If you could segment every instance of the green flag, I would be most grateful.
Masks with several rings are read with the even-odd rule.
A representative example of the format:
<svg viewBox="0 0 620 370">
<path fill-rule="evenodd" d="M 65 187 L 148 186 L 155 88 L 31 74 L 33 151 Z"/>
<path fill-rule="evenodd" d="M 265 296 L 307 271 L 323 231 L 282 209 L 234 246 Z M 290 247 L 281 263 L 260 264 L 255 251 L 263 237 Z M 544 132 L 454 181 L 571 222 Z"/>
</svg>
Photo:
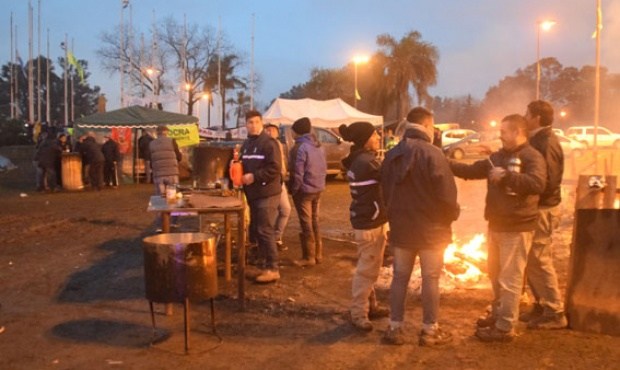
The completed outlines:
<svg viewBox="0 0 620 370">
<path fill-rule="evenodd" d="M 67 58 L 68 64 L 72 65 L 76 70 L 78 74 L 80 77 L 80 83 L 84 84 L 84 71 L 82 67 L 78 62 L 74 55 L 71 51 L 67 51 Z"/>
</svg>

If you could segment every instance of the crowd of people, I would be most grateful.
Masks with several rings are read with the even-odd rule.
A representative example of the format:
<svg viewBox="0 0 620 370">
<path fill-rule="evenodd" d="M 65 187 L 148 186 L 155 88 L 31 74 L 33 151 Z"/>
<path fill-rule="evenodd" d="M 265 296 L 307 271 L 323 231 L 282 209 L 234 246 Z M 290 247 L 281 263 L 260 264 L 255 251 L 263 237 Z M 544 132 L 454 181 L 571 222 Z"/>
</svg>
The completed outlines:
<svg viewBox="0 0 620 370">
<path fill-rule="evenodd" d="M 567 323 L 552 257 L 552 234 L 558 223 L 564 160 L 560 145 L 552 129 L 553 109 L 548 102 L 537 100 L 527 105 L 526 115 L 510 114 L 501 121 L 500 132 L 502 148 L 490 154 L 488 158 L 469 164 L 447 159 L 437 145 L 433 113 L 422 107 L 413 108 L 394 134 L 390 134 L 390 148 L 380 160 L 381 137 L 369 122 L 357 122 L 339 127 L 342 138 L 353 143 L 349 155 L 342 160 L 351 193 L 350 219 L 357 245 L 358 259 L 352 282 L 350 313 L 352 326 L 365 331 L 373 330 L 373 319 L 389 316 L 389 325 L 383 337 L 384 343 L 398 345 L 408 342 L 404 323 L 408 284 L 417 258 L 420 264 L 422 277 L 422 321 L 417 342 L 424 347 L 452 342 L 452 334 L 439 325 L 440 292 L 439 279 L 442 273 L 444 250 L 452 239 L 451 223 L 458 219 L 460 211 L 455 177 L 487 180 L 485 218 L 488 222 L 488 269 L 493 291 L 493 302 L 477 322 L 476 336 L 483 342 L 508 342 L 514 340 L 517 321 L 525 321 L 528 329 L 558 329 L 566 327 Z M 245 114 L 248 136 L 241 149 L 243 168 L 243 187 L 250 209 L 250 241 L 257 244 L 259 272 L 253 276 L 258 283 L 270 283 L 280 279 L 278 251 L 283 248 L 282 233 L 291 211 L 287 190 L 291 195 L 299 218 L 301 257 L 295 264 L 308 269 L 323 260 L 319 215 L 321 194 L 325 189 L 326 162 L 322 148 L 313 133 L 310 119 L 305 117 L 295 121 L 292 127 L 295 143 L 286 160 L 278 139 L 278 128 L 263 124 L 261 114 L 255 110 Z M 389 296 L 389 308 L 378 303 L 374 287 L 382 266 L 386 245 L 390 248 L 394 263 Z M 519 313 L 519 303 L 525 288 L 529 287 L 536 302 L 532 311 Z"/>
<path fill-rule="evenodd" d="M 79 153 L 81 157 L 82 171 L 80 175 L 84 184 L 95 190 L 100 190 L 104 187 L 118 188 L 119 184 L 119 170 L 118 165 L 121 159 L 118 143 L 108 134 L 104 135 L 104 144 L 98 144 L 93 131 L 83 135 L 73 143 L 71 137 L 65 131 L 59 130 L 52 126 L 43 126 L 37 134 L 33 162 L 36 172 L 36 189 L 40 192 L 57 192 L 63 190 L 62 173 L 62 153 Z"/>
</svg>

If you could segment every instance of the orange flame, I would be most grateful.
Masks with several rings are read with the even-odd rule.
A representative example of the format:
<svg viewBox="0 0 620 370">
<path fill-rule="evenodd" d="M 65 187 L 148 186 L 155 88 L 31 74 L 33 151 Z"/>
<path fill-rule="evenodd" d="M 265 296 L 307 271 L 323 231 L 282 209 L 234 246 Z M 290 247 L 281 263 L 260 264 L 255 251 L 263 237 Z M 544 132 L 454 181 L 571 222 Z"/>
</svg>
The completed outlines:
<svg viewBox="0 0 620 370">
<path fill-rule="evenodd" d="M 486 238 L 484 234 L 476 234 L 469 242 L 459 247 L 456 243 L 451 243 L 446 249 L 444 255 L 444 271 L 449 278 L 458 282 L 465 283 L 478 283 L 483 276 L 483 272 L 486 268 L 487 253 L 484 251 L 483 246 L 486 242 Z"/>
</svg>

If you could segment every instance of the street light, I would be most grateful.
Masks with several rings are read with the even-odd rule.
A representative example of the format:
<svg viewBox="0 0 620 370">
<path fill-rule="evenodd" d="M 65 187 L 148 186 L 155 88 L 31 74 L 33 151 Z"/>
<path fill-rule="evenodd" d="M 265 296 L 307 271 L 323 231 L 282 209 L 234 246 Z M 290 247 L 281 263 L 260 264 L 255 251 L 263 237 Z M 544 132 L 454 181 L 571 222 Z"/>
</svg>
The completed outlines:
<svg viewBox="0 0 620 370">
<path fill-rule="evenodd" d="M 357 79 L 358 81 L 358 64 L 361 64 L 366 63 L 370 60 L 368 56 L 364 56 L 358 55 L 353 58 L 354 66 L 354 107 L 357 108 L 357 101 L 361 99 L 361 98 L 358 92 Z"/>
<path fill-rule="evenodd" d="M 540 100 L 540 83 L 541 77 L 540 56 L 540 34 L 541 28 L 544 32 L 550 30 L 557 22 L 553 20 L 545 20 L 537 22 L 537 65 L 536 88 L 536 100 Z"/>
</svg>

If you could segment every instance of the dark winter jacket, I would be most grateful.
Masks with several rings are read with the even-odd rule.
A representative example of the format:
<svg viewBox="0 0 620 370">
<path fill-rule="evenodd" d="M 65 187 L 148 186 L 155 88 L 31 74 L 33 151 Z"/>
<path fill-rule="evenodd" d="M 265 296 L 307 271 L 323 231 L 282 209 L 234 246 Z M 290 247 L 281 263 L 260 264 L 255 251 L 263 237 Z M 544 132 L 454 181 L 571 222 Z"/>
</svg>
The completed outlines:
<svg viewBox="0 0 620 370">
<path fill-rule="evenodd" d="M 252 173 L 254 177 L 254 182 L 249 185 L 244 185 L 244 191 L 248 200 L 251 201 L 257 199 L 278 195 L 282 192 L 281 155 L 277 141 L 264 131 L 257 135 L 249 136 L 244 142 L 241 149 L 243 174 Z"/>
<path fill-rule="evenodd" d="M 42 168 L 55 168 L 60 161 L 61 155 L 61 149 L 57 141 L 54 137 L 50 136 L 42 141 L 39 146 L 35 154 L 34 160 L 38 162 L 38 166 Z"/>
<path fill-rule="evenodd" d="M 152 141 L 151 141 L 149 146 L 150 152 L 152 172 L 154 177 L 175 176 L 179 176 L 178 162 L 182 160 L 182 155 L 175 140 L 166 136 L 162 136 Z"/>
<path fill-rule="evenodd" d="M 101 150 L 101 146 L 96 141 L 94 137 L 88 136 L 83 141 L 80 146 L 80 153 L 82 154 L 83 162 L 86 164 L 103 163 L 105 159 Z"/>
<path fill-rule="evenodd" d="M 149 147 L 151 142 L 154 140 L 153 137 L 148 134 L 144 134 L 139 138 L 138 143 L 138 158 L 144 159 L 146 160 L 150 160 L 150 149 Z"/>
<path fill-rule="evenodd" d="M 344 167 L 347 171 L 346 175 L 349 184 L 352 201 L 350 207 L 350 220 L 353 228 L 362 230 L 376 228 L 387 222 L 387 216 L 380 184 L 380 172 L 381 164 L 377 157 L 375 152 L 353 146 L 350 153 L 342 162 Z"/>
<path fill-rule="evenodd" d="M 289 183 L 289 188 L 291 195 L 295 195 L 299 192 L 309 194 L 322 192 L 325 188 L 327 165 L 324 150 L 316 138 L 313 134 L 306 134 L 296 138 L 295 143 L 289 154 L 289 168 L 290 172 Z"/>
<path fill-rule="evenodd" d="M 419 129 L 408 129 L 399 144 L 386 153 L 381 172 L 381 180 L 390 228 L 390 245 L 401 248 L 418 249 L 433 249 L 444 248 L 452 241 L 451 223 L 458 218 L 459 208 L 455 181 L 447 161 L 440 148 L 432 145 L 429 135 Z"/>
<path fill-rule="evenodd" d="M 564 168 L 564 157 L 562 149 L 557 137 L 550 126 L 543 127 L 537 132 L 529 140 L 530 145 L 542 155 L 547 165 L 546 187 L 539 199 L 539 206 L 544 207 L 552 207 L 558 205 L 561 201 L 561 185 Z"/>
<path fill-rule="evenodd" d="M 121 157 L 118 144 L 114 140 L 110 138 L 102 145 L 102 150 L 106 163 L 120 162 Z"/>
<path fill-rule="evenodd" d="M 470 165 L 451 161 L 451 167 L 455 175 L 467 179 L 486 179 L 493 166 L 507 168 L 510 160 L 515 157 L 519 158 L 521 162 L 521 169 L 519 173 L 507 171 L 506 175 L 499 184 L 493 184 L 487 180 L 487 190 L 485 212 L 485 217 L 488 221 L 490 230 L 498 232 L 521 232 L 534 230 L 538 216 L 538 206 L 539 196 L 545 188 L 546 176 L 546 166 L 540 153 L 526 143 L 511 151 L 503 149 L 493 153 L 488 159 L 478 161 Z"/>
</svg>

